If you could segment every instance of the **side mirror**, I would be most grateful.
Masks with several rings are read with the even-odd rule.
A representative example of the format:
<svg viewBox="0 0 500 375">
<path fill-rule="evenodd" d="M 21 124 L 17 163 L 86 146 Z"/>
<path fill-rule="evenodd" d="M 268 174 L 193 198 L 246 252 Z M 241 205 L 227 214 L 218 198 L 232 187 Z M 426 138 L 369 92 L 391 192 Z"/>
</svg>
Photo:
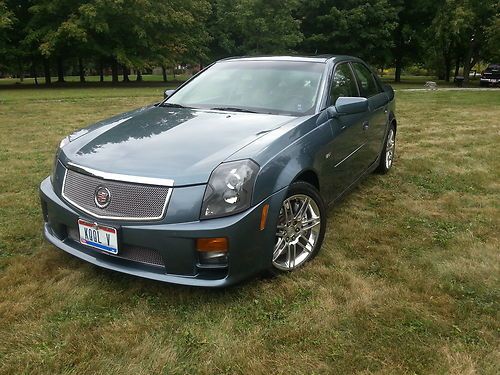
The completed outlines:
<svg viewBox="0 0 500 375">
<path fill-rule="evenodd" d="M 335 105 L 336 112 L 339 114 L 355 114 L 365 112 L 367 112 L 369 108 L 367 99 L 362 97 L 339 97 L 336 102 Z"/>
<path fill-rule="evenodd" d="M 171 96 L 176 90 L 174 89 L 169 89 L 165 91 L 164 92 L 164 99 L 165 99 Z"/>
<path fill-rule="evenodd" d="M 384 84 L 383 87 L 384 91 L 388 97 L 389 100 L 392 101 L 394 99 L 395 95 L 394 91 L 391 85 L 387 84 Z"/>
</svg>

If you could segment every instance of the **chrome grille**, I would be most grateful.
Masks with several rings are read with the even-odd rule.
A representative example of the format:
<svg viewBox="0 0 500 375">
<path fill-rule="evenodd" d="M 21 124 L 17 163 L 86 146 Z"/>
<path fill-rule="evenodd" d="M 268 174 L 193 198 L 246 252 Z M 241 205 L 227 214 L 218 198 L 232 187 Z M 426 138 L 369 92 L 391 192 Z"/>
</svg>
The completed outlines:
<svg viewBox="0 0 500 375">
<path fill-rule="evenodd" d="M 160 186 L 110 180 L 88 175 L 67 169 L 63 185 L 63 196 L 67 201 L 83 211 L 100 218 L 106 218 L 128 220 L 151 220 L 160 219 L 164 215 L 169 195 L 170 188 L 166 186 Z M 104 208 L 98 208 L 95 202 L 95 191 L 98 186 L 104 186 L 111 192 L 111 200 L 108 206 Z"/>
<path fill-rule="evenodd" d="M 164 263 L 163 258 L 158 250 L 153 249 L 144 247 L 132 246 L 124 244 L 121 246 L 119 246 L 119 251 L 117 255 L 113 254 L 98 250 L 99 249 L 89 248 L 93 251 L 108 255 L 112 257 L 119 258 L 155 266 L 159 266 L 164 267 Z M 76 242 L 80 243 L 80 238 L 78 229 L 70 227 L 67 227 L 67 234 L 68 238 Z"/>
</svg>

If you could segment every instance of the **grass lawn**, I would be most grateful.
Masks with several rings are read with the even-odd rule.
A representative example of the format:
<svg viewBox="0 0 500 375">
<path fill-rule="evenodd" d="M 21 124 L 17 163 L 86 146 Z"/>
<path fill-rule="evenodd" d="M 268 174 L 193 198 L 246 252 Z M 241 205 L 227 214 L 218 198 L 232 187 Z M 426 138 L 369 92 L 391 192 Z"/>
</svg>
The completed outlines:
<svg viewBox="0 0 500 375">
<path fill-rule="evenodd" d="M 63 136 L 94 121 L 161 99 L 162 88 L 129 88 L 18 90 L 0 90 L 0 373 L 89 374 L 337 374 L 356 373 L 403 374 L 500 374 L 500 252 L 500 155 L 500 90 L 483 92 L 397 92 L 399 123 L 397 154 L 394 168 L 387 176 L 370 176 L 338 206 L 330 208 L 326 239 L 318 258 L 293 274 L 272 279 L 257 279 L 227 290 L 204 290 L 157 283 L 99 269 L 58 250 L 43 241 L 37 185 L 50 173 L 55 147 Z"/>
<path fill-rule="evenodd" d="M 389 83 L 396 89 L 407 89 L 424 88 L 426 81 L 433 81 L 437 83 L 439 87 L 457 87 L 453 82 L 447 82 L 443 80 L 438 80 L 437 77 L 429 76 L 420 76 L 402 75 L 400 83 L 395 83 L 393 75 L 386 74 L 382 78 L 383 81 Z M 145 86 L 149 85 L 153 86 L 162 85 L 162 75 L 143 75 L 143 82 L 135 82 L 135 76 L 131 74 L 129 83 L 118 82 L 115 86 Z M 22 83 L 18 78 L 2 78 L 0 81 L 0 88 L 4 87 L 23 88 L 34 86 L 34 78 L 25 78 Z M 66 76 L 65 79 L 66 82 L 61 85 L 57 84 L 57 76 L 52 78 L 53 86 L 72 87 L 81 88 L 82 86 L 79 82 L 79 76 Z M 174 77 L 176 83 L 172 83 L 174 76 L 169 73 L 168 78 L 169 82 L 165 85 L 171 86 L 184 81 L 191 76 L 188 74 L 179 74 Z M 99 76 L 86 76 L 86 84 L 82 84 L 94 87 L 99 84 Z M 468 87 L 479 87 L 479 75 L 468 83 Z M 104 87 L 108 87 L 112 85 L 111 80 L 111 76 L 105 76 L 105 80 Z M 44 88 L 44 77 L 38 79 L 40 87 Z M 122 78 L 120 75 L 120 82 Z"/>
<path fill-rule="evenodd" d="M 457 87 L 453 80 L 453 76 L 450 82 L 446 82 L 445 80 L 440 80 L 436 77 L 430 76 L 420 76 L 402 75 L 400 84 L 393 81 L 394 77 L 390 75 L 385 75 L 380 78 L 385 82 L 388 83 L 398 90 L 405 89 L 423 89 L 426 82 L 432 81 L 437 83 L 438 88 L 442 88 Z M 479 87 L 480 80 L 480 74 L 475 78 L 471 78 L 466 87 Z"/>
</svg>

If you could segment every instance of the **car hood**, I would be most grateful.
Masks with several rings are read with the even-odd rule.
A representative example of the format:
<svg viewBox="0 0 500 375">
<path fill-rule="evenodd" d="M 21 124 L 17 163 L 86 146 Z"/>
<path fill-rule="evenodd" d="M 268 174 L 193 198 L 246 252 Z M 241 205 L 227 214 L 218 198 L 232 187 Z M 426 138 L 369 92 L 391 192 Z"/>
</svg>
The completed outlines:
<svg viewBox="0 0 500 375">
<path fill-rule="evenodd" d="M 62 159 L 64 163 L 70 162 L 85 167 L 104 172 L 137 176 L 168 179 L 174 180 L 174 185 L 179 186 L 206 183 L 213 169 L 240 149 L 267 133 L 276 129 L 294 119 L 295 117 L 260 114 L 162 107 L 153 106 L 126 113 L 77 132 L 70 136 L 72 142 L 62 148 Z"/>
</svg>

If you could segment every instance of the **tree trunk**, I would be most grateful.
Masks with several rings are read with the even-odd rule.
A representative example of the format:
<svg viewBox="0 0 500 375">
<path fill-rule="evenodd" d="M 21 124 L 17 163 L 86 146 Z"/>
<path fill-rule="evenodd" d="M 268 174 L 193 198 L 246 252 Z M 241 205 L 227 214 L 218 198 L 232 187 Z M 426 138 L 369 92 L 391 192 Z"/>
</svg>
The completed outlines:
<svg viewBox="0 0 500 375">
<path fill-rule="evenodd" d="M 457 77 L 459 75 L 460 63 L 460 58 L 458 55 L 455 62 L 455 72 L 454 77 Z"/>
<path fill-rule="evenodd" d="M 117 83 L 119 79 L 118 78 L 118 65 L 116 60 L 114 59 L 113 59 L 111 68 L 112 70 L 112 81 L 113 83 Z"/>
<path fill-rule="evenodd" d="M 100 82 L 104 82 L 104 68 L 102 59 L 100 59 L 99 62 L 99 78 L 100 76 L 99 80 Z"/>
<path fill-rule="evenodd" d="M 163 82 L 167 82 L 167 73 L 166 69 L 164 65 L 161 66 L 162 70 Z"/>
<path fill-rule="evenodd" d="M 471 39 L 464 58 L 464 64 L 463 71 L 464 79 L 464 83 L 468 83 L 469 81 L 469 75 L 472 68 L 475 64 L 474 51 L 476 46 L 476 42 L 474 37 L 471 38 Z"/>
<path fill-rule="evenodd" d="M 19 72 L 18 76 L 21 83 L 24 81 L 24 72 L 22 68 L 20 66 L 19 71 Z"/>
<path fill-rule="evenodd" d="M 63 59 L 60 57 L 58 57 L 57 60 L 57 70 L 58 78 L 57 82 L 60 83 L 66 82 L 64 80 L 64 72 Z"/>
<path fill-rule="evenodd" d="M 85 72 L 82 58 L 80 56 L 78 59 L 79 71 L 80 83 L 84 83 L 85 81 Z"/>
<path fill-rule="evenodd" d="M 446 82 L 450 82 L 450 74 L 452 63 L 452 59 L 450 54 L 446 54 L 444 59 L 445 75 L 445 80 Z"/>
<path fill-rule="evenodd" d="M 464 64 L 463 73 L 464 79 L 464 83 L 468 83 L 469 79 L 469 75 L 471 68 L 470 57 L 471 56 L 467 54 L 465 57 Z"/>
<path fill-rule="evenodd" d="M 124 65 L 122 66 L 123 76 L 123 82 L 130 82 L 129 76 L 129 72 L 128 68 Z"/>
<path fill-rule="evenodd" d="M 140 82 L 144 79 L 142 79 L 142 74 L 140 70 L 139 69 L 137 70 L 136 81 Z"/>
<path fill-rule="evenodd" d="M 33 59 L 31 69 L 31 73 L 34 79 L 35 85 L 38 86 L 38 80 L 36 68 L 36 64 L 34 60 Z"/>
<path fill-rule="evenodd" d="M 395 78 L 395 82 L 399 83 L 401 82 L 402 64 L 400 59 L 398 57 L 396 60 Z"/>
<path fill-rule="evenodd" d="M 44 69 L 45 83 L 46 85 L 50 85 L 51 83 L 51 77 L 50 64 L 48 60 L 44 58 L 43 63 Z"/>
<path fill-rule="evenodd" d="M 401 77 L 403 65 L 403 58 L 402 54 L 403 46 L 404 41 L 403 40 L 402 26 L 400 24 L 395 31 L 395 50 L 394 48 L 395 54 L 394 52 L 395 60 L 395 82 L 399 83 L 400 81 L 401 83 Z"/>
</svg>

